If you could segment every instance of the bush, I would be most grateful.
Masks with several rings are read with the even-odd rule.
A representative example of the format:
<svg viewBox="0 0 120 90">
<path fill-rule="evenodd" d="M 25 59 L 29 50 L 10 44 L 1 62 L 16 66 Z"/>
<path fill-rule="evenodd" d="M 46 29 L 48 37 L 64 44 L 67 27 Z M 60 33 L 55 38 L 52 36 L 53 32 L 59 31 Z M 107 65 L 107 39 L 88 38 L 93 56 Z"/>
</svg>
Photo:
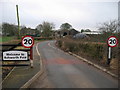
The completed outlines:
<svg viewBox="0 0 120 90">
<path fill-rule="evenodd" d="M 107 59 L 107 55 L 108 51 L 107 53 L 108 48 L 107 44 L 102 42 L 94 42 L 88 41 L 81 39 L 83 40 L 76 40 L 68 38 L 62 38 L 64 39 L 60 39 L 57 41 L 57 45 L 65 51 L 66 51 L 70 52 L 69 51 L 82 56 L 86 56 L 85 57 L 95 61 L 102 62 L 104 62 L 105 63 Z M 118 53 L 117 50 L 118 52 L 118 47 L 114 47 L 113 49 L 112 47 L 112 59 L 116 59 L 118 57 Z"/>
<path fill-rule="evenodd" d="M 62 42 L 63 41 L 59 40 L 57 42 L 58 47 L 62 47 Z"/>
<path fill-rule="evenodd" d="M 71 39 L 67 40 L 69 39 L 65 40 L 66 39 L 62 40 L 64 39 L 60 40 L 58 40 L 57 43 L 60 48 L 61 46 L 63 50 L 72 52 L 78 54 L 83 54 L 87 56 L 91 57 L 91 59 L 98 60 L 100 61 L 101 60 L 105 57 L 106 54 L 105 49 L 106 51 L 105 47 L 106 49 L 105 44 L 97 43 L 87 42 L 79 41 L 75 41 Z"/>
</svg>

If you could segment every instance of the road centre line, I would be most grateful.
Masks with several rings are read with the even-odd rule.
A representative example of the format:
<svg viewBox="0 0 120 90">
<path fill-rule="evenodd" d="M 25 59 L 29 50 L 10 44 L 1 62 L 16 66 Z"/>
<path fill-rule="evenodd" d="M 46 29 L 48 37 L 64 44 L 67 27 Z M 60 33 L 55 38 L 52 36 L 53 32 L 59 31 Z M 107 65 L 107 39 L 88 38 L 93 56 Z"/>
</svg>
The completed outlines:
<svg viewBox="0 0 120 90">
<path fill-rule="evenodd" d="M 53 48 L 54 49 L 58 49 L 54 47 L 50 44 L 50 43 L 49 41 L 48 46 L 49 46 Z"/>
<path fill-rule="evenodd" d="M 63 52 L 67 55 L 69 55 L 69 54 L 65 52 L 60 49 L 55 47 L 50 44 L 50 43 L 49 41 L 48 46 L 50 46 L 52 48 L 57 50 L 63 53 Z"/>
</svg>

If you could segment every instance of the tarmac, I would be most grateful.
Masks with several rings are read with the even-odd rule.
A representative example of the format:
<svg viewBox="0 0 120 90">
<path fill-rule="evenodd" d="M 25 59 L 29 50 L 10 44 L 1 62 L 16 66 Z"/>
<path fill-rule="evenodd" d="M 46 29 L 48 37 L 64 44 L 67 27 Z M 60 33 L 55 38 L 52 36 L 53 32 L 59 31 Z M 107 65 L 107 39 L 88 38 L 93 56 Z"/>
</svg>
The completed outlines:
<svg viewBox="0 0 120 90">
<path fill-rule="evenodd" d="M 12 71 L 7 76 L 3 81 L 2 83 L 2 87 L 3 89 L 6 88 L 27 88 L 29 87 L 31 83 L 33 83 L 35 79 L 42 74 L 42 65 L 40 64 L 42 64 L 41 60 L 42 62 L 40 55 L 40 53 L 39 53 L 37 48 L 38 44 L 36 45 L 34 45 L 33 50 L 34 58 L 33 56 L 34 66 L 32 69 L 30 66 L 22 66 L 14 67 Z M 114 77 L 118 77 L 117 76 L 110 73 L 105 69 L 101 67 L 100 67 L 97 65 L 91 62 L 90 62 L 87 60 L 77 55 L 70 52 L 69 53 L 69 54 L 74 56 L 80 59 L 81 59 L 86 62 L 105 72 L 109 74 Z M 28 62 L 24 62 L 28 64 L 30 63 Z"/>
<path fill-rule="evenodd" d="M 33 48 L 33 57 L 34 55 L 33 59 L 34 67 L 32 68 L 30 67 L 30 63 L 31 62 L 27 61 L 21 63 L 28 64 L 28 66 L 15 66 L 11 71 L 2 82 L 2 89 L 9 88 L 21 88 L 23 86 L 32 78 L 39 72 L 40 72 L 41 69 L 40 64 L 41 66 L 40 61 L 40 57 L 37 52 L 36 49 L 36 44 Z"/>
</svg>

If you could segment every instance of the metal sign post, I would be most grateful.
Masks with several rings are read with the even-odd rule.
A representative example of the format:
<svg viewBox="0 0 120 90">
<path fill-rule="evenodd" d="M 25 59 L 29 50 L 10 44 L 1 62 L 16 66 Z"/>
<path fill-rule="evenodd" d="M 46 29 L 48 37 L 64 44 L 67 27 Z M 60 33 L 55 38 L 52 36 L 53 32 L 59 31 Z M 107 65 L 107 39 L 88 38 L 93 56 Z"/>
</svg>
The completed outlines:
<svg viewBox="0 0 120 90">
<path fill-rule="evenodd" d="M 33 67 L 33 48 L 31 46 L 30 51 L 30 65 L 32 69 Z"/>
<path fill-rule="evenodd" d="M 26 48 L 30 48 L 30 63 L 32 69 L 33 66 L 33 48 L 32 48 L 34 44 L 34 40 L 33 37 L 32 37 L 28 35 L 27 35 L 23 37 L 22 40 L 22 45 Z"/>
<path fill-rule="evenodd" d="M 108 52 L 107 59 L 108 57 L 107 61 L 107 65 L 109 65 L 111 61 L 112 57 L 112 48 L 117 46 L 118 42 L 118 39 L 114 36 L 110 36 L 112 37 L 109 37 L 107 41 L 108 47 Z"/>
</svg>

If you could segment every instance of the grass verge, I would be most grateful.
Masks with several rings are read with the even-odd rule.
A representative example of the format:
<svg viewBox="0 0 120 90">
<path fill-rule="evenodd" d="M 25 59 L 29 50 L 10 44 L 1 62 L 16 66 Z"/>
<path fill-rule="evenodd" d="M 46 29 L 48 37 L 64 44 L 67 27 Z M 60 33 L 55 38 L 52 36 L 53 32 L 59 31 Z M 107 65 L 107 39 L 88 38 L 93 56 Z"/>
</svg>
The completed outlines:
<svg viewBox="0 0 120 90">
<path fill-rule="evenodd" d="M 11 37 L 3 36 L 4 37 L 0 37 L 0 43 L 3 42 L 5 42 L 10 41 L 15 39 L 15 37 Z"/>
</svg>

